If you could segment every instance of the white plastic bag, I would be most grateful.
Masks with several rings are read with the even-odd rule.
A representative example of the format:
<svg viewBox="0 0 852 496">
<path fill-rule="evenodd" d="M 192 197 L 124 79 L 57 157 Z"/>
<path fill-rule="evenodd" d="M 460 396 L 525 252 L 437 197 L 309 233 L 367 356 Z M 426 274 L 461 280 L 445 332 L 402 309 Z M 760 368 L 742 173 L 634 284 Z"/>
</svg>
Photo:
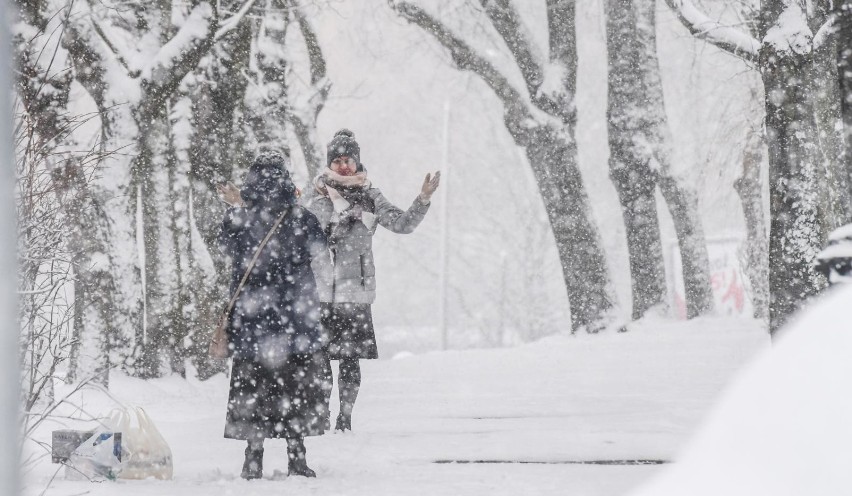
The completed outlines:
<svg viewBox="0 0 852 496">
<path fill-rule="evenodd" d="M 73 479 L 104 480 L 115 480 L 119 475 L 122 469 L 120 458 L 119 446 L 115 441 L 115 433 L 100 429 L 73 451 L 66 463 L 66 478 Z"/>
<path fill-rule="evenodd" d="M 151 477 L 164 480 L 173 478 L 173 462 L 171 449 L 150 418 L 140 406 L 132 409 L 122 408 L 112 410 L 107 423 L 114 430 L 122 433 L 122 449 L 120 479 L 145 479 Z M 132 421 L 135 412 L 136 426 Z"/>
</svg>

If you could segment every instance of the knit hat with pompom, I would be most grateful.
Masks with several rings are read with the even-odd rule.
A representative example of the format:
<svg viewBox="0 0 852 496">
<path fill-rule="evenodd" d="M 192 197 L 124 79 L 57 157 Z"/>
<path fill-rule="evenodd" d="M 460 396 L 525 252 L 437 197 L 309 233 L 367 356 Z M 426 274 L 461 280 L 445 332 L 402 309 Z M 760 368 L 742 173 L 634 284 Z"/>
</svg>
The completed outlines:
<svg viewBox="0 0 852 496">
<path fill-rule="evenodd" d="M 344 128 L 336 132 L 333 138 L 327 147 L 327 164 L 329 167 L 335 159 L 342 156 L 346 156 L 355 159 L 358 164 L 358 169 L 361 170 L 360 152 L 360 148 L 352 131 Z"/>
</svg>

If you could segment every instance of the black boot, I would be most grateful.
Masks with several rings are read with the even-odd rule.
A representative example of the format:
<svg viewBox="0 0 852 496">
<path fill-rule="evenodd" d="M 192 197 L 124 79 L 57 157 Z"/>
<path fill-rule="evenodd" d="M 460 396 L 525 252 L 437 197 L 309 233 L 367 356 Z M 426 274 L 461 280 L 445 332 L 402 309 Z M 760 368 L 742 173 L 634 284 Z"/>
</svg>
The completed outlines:
<svg viewBox="0 0 852 496">
<path fill-rule="evenodd" d="M 306 450 L 301 436 L 296 438 L 287 438 L 288 465 L 288 476 L 316 477 L 316 473 L 306 465 Z"/>
<path fill-rule="evenodd" d="M 345 432 L 346 430 L 351 431 L 351 416 L 344 414 L 342 411 L 338 416 L 336 420 L 335 431 Z"/>
<path fill-rule="evenodd" d="M 245 459 L 241 475 L 242 478 L 248 480 L 257 479 L 262 478 L 263 448 L 250 445 L 245 449 Z"/>
</svg>

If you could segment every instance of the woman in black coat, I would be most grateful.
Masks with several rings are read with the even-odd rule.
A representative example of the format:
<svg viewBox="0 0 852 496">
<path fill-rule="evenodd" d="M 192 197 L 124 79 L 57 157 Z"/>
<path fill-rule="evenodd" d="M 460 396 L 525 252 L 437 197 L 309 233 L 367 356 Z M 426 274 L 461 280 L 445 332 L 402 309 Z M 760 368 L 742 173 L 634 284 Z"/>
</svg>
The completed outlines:
<svg viewBox="0 0 852 496">
<path fill-rule="evenodd" d="M 278 152 L 264 152 L 257 157 L 251 167 L 242 189 L 243 208 L 231 208 L 226 213 L 220 237 L 221 248 L 233 259 L 231 294 L 235 291 L 259 245 L 281 214 L 287 214 L 259 255 L 229 317 L 229 348 L 233 361 L 225 432 L 224 437 L 248 441 L 242 478 L 251 479 L 262 477 L 263 439 L 268 438 L 287 438 L 289 475 L 316 476 L 305 462 L 304 436 L 323 434 L 326 414 L 325 397 L 325 363 L 322 351 L 329 341 L 320 322 L 320 307 L 311 260 L 328 248 L 326 238 L 315 216 L 296 204 L 296 189 L 286 169 L 287 159 Z"/>
</svg>

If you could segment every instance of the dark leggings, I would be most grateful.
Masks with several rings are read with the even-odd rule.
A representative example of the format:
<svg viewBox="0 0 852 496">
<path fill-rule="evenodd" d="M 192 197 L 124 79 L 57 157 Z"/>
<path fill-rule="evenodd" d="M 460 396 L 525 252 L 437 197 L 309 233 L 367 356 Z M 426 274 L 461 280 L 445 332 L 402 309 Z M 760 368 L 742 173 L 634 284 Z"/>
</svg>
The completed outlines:
<svg viewBox="0 0 852 496">
<path fill-rule="evenodd" d="M 286 437 L 288 457 L 291 460 L 304 459 L 306 450 L 304 444 L 304 440 L 303 436 Z M 264 442 L 264 438 L 252 438 L 247 441 L 248 446 L 247 451 L 247 457 L 248 455 L 248 451 L 260 451 L 262 456 Z"/>
<path fill-rule="evenodd" d="M 339 360 L 338 387 L 339 392 L 340 410 L 341 415 L 349 417 L 352 413 L 353 408 L 359 392 L 361 381 L 361 374 L 359 358 L 344 358 Z M 325 369 L 327 376 L 327 383 L 332 385 L 333 381 L 332 371 L 329 358 L 328 365 Z M 327 400 L 330 400 L 331 388 L 327 388 Z"/>
</svg>

